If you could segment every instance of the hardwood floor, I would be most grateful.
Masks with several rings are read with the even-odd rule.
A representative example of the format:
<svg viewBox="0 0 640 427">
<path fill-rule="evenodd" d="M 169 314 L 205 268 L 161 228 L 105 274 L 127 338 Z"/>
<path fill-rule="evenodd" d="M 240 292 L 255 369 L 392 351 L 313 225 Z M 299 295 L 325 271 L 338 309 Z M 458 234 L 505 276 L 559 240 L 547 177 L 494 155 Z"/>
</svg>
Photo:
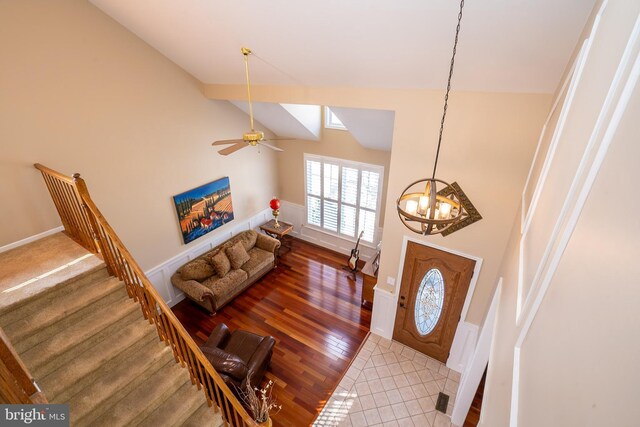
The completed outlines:
<svg viewBox="0 0 640 427">
<path fill-rule="evenodd" d="M 478 426 L 481 410 L 484 390 L 486 378 L 487 371 L 486 368 L 482 377 L 465 421 L 463 427 L 474 427 Z"/>
<path fill-rule="evenodd" d="M 362 276 L 358 274 L 356 283 L 349 272 L 342 269 L 348 257 L 296 239 L 288 239 L 292 249 L 281 256 L 277 267 L 212 317 L 186 299 L 172 308 L 174 312 L 198 344 L 203 344 L 217 323 L 225 323 L 233 330 L 240 328 L 261 334 L 274 336 L 277 342 L 267 378 L 275 382 L 274 394 L 283 406 L 282 410 L 272 418 L 274 426 L 306 426 L 311 424 L 339 382 L 369 330 L 371 311 L 361 307 Z"/>
</svg>

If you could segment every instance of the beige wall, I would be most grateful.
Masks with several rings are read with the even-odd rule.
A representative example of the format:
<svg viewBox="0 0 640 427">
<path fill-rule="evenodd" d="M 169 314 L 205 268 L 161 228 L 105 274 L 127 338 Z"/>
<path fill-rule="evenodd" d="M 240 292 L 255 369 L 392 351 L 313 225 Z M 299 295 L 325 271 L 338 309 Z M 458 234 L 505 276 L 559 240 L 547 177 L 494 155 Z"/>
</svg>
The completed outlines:
<svg viewBox="0 0 640 427">
<path fill-rule="evenodd" d="M 437 236 L 422 238 L 426 241 L 484 258 L 484 264 L 467 318 L 471 323 L 480 323 L 487 308 L 507 240 L 538 134 L 550 105 L 550 95 L 465 92 L 452 92 L 438 175 L 443 179 L 458 182 L 485 218 L 464 230 L 447 237 Z M 379 276 L 384 288 L 387 276 L 396 277 L 398 273 L 402 240 L 405 234 L 412 234 L 398 220 L 394 201 L 407 184 L 431 174 L 437 140 L 443 93 L 439 91 L 416 90 L 412 91 L 338 88 L 257 87 L 251 92 L 259 102 L 282 102 L 395 110 L 395 125 L 390 163 L 388 171 L 388 194 L 383 203 L 385 214 L 383 237 L 383 250 Z M 243 99 L 243 86 L 205 85 L 205 92 L 211 99 Z"/>
<path fill-rule="evenodd" d="M 276 191 L 275 156 L 268 150 L 243 150 L 229 157 L 219 156 L 210 145 L 213 140 L 238 137 L 246 127 L 246 115 L 228 103 L 208 100 L 202 94 L 199 82 L 89 3 L 71 0 L 50 2 L 24 0 L 0 2 L 0 198 L 3 202 L 0 212 L 0 246 L 22 239 L 55 227 L 60 223 L 41 178 L 31 164 L 39 162 L 67 174 L 80 172 L 87 181 L 95 201 L 144 269 L 148 269 L 184 250 L 171 196 L 224 176 L 230 177 L 236 219 L 241 220 L 265 208 L 269 199 Z"/>
<path fill-rule="evenodd" d="M 385 200 L 388 185 L 388 173 L 390 161 L 390 152 L 368 149 L 359 144 L 348 131 L 332 129 L 322 127 L 320 141 L 297 140 L 293 141 L 279 141 L 278 146 L 286 150 L 277 156 L 279 190 L 278 194 L 281 199 L 301 205 L 305 205 L 304 174 L 303 158 L 305 153 L 337 158 L 384 166 L 384 178 L 382 194 L 382 200 Z M 384 219 L 384 211 L 380 216 L 379 226 L 382 227 Z"/>
<path fill-rule="evenodd" d="M 483 402 L 481 426 L 492 427 L 513 426 L 509 417 L 517 413 L 518 426 L 636 426 L 640 417 L 640 408 L 637 404 L 637 388 L 640 376 L 635 366 L 640 357 L 640 325 L 637 304 L 640 297 L 637 235 L 640 236 L 640 221 L 636 215 L 617 215 L 617 201 L 624 201 L 623 212 L 635 212 L 640 206 L 635 194 L 640 175 L 637 162 L 640 157 L 640 146 L 637 141 L 640 130 L 640 90 L 637 83 L 626 108 L 607 148 L 604 144 L 606 127 L 611 123 L 613 108 L 604 116 L 604 125 L 596 135 L 592 150 L 586 145 L 594 129 L 640 11 L 639 2 L 612 0 L 606 6 L 579 82 L 552 160 L 549 164 L 546 185 L 530 223 L 545 222 L 547 227 L 529 228 L 543 239 L 534 239 L 535 244 L 521 244 L 521 221 L 517 216 L 500 272 L 504 282 Z M 531 301 L 539 300 L 540 304 L 523 304 L 521 321 L 516 321 L 519 271 L 539 261 L 537 245 L 549 245 L 551 262 L 542 262 L 542 277 L 548 277 L 548 288 L 541 282 L 523 283 L 525 291 L 532 288 Z M 520 383 L 513 389 L 514 352 L 518 339 L 522 340 L 518 373 Z M 622 76 L 622 84 L 627 81 L 631 64 L 638 61 L 640 43 L 635 42 L 630 62 Z M 621 88 L 613 94 L 612 108 L 619 104 Z M 582 40 L 591 32 L 592 19 L 585 29 Z M 565 206 L 575 216 L 563 215 L 560 209 Z M 558 219 L 559 234 L 550 234 Z M 577 195 L 581 193 L 586 196 L 583 208 Z M 594 170 L 592 186 L 586 172 Z M 577 166 L 582 159 L 585 168 L 583 174 Z M 603 2 L 598 0 L 593 13 L 599 10 Z M 599 155 L 603 156 L 601 168 L 597 170 Z M 568 239 L 564 248 L 562 236 Z M 512 405 L 513 395 L 519 396 Z M 526 319 L 532 319 L 528 329 Z"/>
</svg>

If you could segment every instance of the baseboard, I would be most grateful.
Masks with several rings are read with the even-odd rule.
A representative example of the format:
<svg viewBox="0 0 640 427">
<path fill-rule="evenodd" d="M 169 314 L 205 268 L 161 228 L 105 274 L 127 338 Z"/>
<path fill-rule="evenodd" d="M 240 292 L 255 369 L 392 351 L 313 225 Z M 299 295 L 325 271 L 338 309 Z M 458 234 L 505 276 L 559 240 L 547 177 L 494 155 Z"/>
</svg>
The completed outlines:
<svg viewBox="0 0 640 427">
<path fill-rule="evenodd" d="M 7 251 L 27 244 L 43 238 L 48 236 L 54 234 L 64 231 L 64 226 L 60 226 L 46 231 L 26 238 L 0 247 L 0 254 Z"/>
<path fill-rule="evenodd" d="M 158 292 L 170 307 L 183 300 L 185 296 L 182 292 L 173 286 L 170 279 L 177 269 L 189 261 L 214 248 L 239 233 L 246 230 L 255 229 L 267 221 L 272 218 L 271 210 L 267 208 L 244 220 L 228 223 L 229 227 L 219 232 L 214 231 L 208 234 L 202 241 L 180 253 L 148 270 L 145 273 Z"/>
</svg>

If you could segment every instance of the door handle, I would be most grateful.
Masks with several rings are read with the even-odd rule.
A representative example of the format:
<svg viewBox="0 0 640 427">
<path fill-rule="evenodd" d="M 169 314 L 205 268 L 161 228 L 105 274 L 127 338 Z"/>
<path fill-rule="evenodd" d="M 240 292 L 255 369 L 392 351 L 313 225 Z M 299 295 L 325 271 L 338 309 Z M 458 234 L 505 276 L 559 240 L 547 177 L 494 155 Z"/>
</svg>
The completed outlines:
<svg viewBox="0 0 640 427">
<path fill-rule="evenodd" d="M 405 296 L 401 295 L 400 298 L 401 302 L 400 300 L 399 306 L 402 308 L 405 308 Z"/>
</svg>

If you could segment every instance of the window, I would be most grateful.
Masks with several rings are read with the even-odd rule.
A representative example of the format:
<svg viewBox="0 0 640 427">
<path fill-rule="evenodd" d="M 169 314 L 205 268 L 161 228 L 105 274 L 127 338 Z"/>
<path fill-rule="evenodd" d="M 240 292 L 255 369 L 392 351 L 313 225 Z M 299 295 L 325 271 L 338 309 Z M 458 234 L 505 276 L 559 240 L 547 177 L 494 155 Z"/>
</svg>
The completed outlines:
<svg viewBox="0 0 640 427">
<path fill-rule="evenodd" d="M 325 107 L 325 127 L 328 128 L 343 130 L 347 130 L 347 129 L 340 119 L 331 111 L 329 107 Z"/>
<path fill-rule="evenodd" d="M 372 242 L 376 239 L 376 234 L 383 173 L 383 167 L 379 166 L 305 154 L 305 185 L 306 193 L 307 225 L 318 227 L 326 231 L 356 239 L 360 231 L 364 230 L 362 241 Z"/>
<path fill-rule="evenodd" d="M 444 280 L 440 270 L 433 268 L 426 273 L 421 282 L 418 290 L 415 308 L 415 314 L 414 316 L 418 332 L 423 336 L 431 333 L 434 329 L 439 319 L 442 312 L 444 299 Z"/>
</svg>

